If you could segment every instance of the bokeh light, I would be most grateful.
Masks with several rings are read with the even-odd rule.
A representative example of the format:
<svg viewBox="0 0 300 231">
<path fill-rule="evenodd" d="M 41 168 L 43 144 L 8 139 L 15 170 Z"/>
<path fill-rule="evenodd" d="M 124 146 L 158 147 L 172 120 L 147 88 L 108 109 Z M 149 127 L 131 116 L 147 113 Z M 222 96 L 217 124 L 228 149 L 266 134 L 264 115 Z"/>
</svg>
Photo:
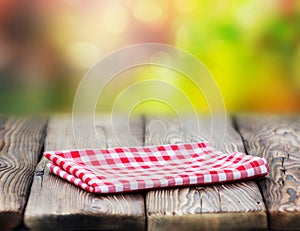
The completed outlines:
<svg viewBox="0 0 300 231">
<path fill-rule="evenodd" d="M 206 65 L 220 86 L 228 112 L 300 112 L 300 1 L 292 0 L 268 0 L 264 1 L 254 0 L 232 1 L 210 0 L 212 1 L 182 0 L 126 0 L 122 1 L 72 0 L 40 1 L 36 0 L 0 0 L 0 113 L 70 112 L 76 88 L 87 70 L 98 60 L 119 48 L 133 44 L 151 42 L 169 44 L 188 51 Z M 103 98 L 102 107 L 96 109 L 102 113 L 112 108 L 115 99 L 122 89 L 137 80 L 158 79 L 174 84 L 185 93 L 199 112 L 207 112 L 204 97 L 187 79 L 172 71 L 154 67 L 141 67 L 121 74 L 119 78 L 111 83 Z M 137 111 L 165 113 L 166 108 L 155 102 L 146 102 Z M 155 95 L 155 89 L 142 89 L 131 94 L 128 100 L 134 100 L 136 94 L 143 94 L 143 91 L 152 91 Z M 159 53 L 153 59 L 168 59 L 167 54 Z M 178 104 L 182 110 L 187 109 L 179 97 Z"/>
</svg>

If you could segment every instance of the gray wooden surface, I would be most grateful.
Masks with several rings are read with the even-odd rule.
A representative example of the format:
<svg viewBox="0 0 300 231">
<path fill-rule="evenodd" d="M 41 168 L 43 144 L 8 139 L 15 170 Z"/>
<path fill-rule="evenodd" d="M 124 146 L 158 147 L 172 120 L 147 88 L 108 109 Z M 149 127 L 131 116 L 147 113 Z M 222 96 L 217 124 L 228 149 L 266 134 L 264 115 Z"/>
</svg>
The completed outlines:
<svg viewBox="0 0 300 231">
<path fill-rule="evenodd" d="M 26 226 L 33 230 L 76 230 L 80 229 L 85 230 L 89 229 L 100 230 L 145 230 L 145 224 L 144 199 L 141 194 L 130 194 L 106 196 L 97 195 L 86 192 L 49 173 L 45 166 L 47 161 L 44 157 L 37 166 L 29 199 L 25 213 L 24 221 Z M 113 147 L 115 137 L 109 126 L 109 118 L 102 117 L 97 120 L 98 137 L 90 137 L 91 132 L 87 130 L 84 126 L 78 128 L 82 136 L 80 140 L 74 141 L 73 136 L 71 117 L 61 118 L 51 118 L 48 127 L 45 148 L 47 150 L 60 150 L 76 148 L 78 145 L 83 148 L 106 148 Z M 139 117 L 133 124 L 134 132 L 138 133 L 142 128 L 142 121 Z M 122 131 L 122 126 L 126 126 L 125 118 L 119 118 L 119 124 L 115 124 L 117 133 Z M 122 137 L 122 141 L 131 146 L 130 140 L 126 137 Z M 142 146 L 142 137 L 139 138 Z"/>
<path fill-rule="evenodd" d="M 244 140 L 246 149 L 248 154 L 263 157 L 267 159 L 270 169 L 269 177 L 259 182 L 270 216 L 270 228 L 273 230 L 300 230 L 300 142 L 300 116 L 294 116 L 290 117 L 274 116 L 257 117 L 251 116 L 242 116 L 237 119 L 238 128 Z"/>
<path fill-rule="evenodd" d="M 22 216 L 28 197 L 33 176 L 36 165 L 40 157 L 46 130 L 46 119 L 30 118 L 0 117 L 0 196 L 0 230 L 8 230 L 22 224 Z"/>
<path fill-rule="evenodd" d="M 146 200 L 148 220 L 148 230 L 252 230 L 267 229 L 267 217 L 264 203 L 258 187 L 254 181 L 247 181 L 249 182 L 227 184 L 212 186 L 184 188 L 180 189 L 168 189 L 151 191 L 146 194 Z M 207 118 L 203 118 L 199 124 L 192 124 L 188 117 L 180 121 L 176 119 L 153 117 L 147 117 L 146 122 L 146 132 L 145 139 L 147 145 L 154 145 L 164 143 L 180 143 L 193 142 L 201 140 L 205 140 L 209 141 L 210 135 L 209 128 L 210 124 Z M 227 126 L 227 133 L 221 150 L 225 152 L 240 151 L 244 152 L 243 144 L 241 138 L 233 128 L 231 122 Z M 216 137 L 222 137 L 221 134 Z M 198 132 L 201 131 L 201 136 Z"/>
<path fill-rule="evenodd" d="M 26 227 L 32 230 L 268 230 L 300 230 L 300 116 L 237 116 L 230 118 L 224 143 L 220 146 L 222 135 L 216 128 L 217 135 L 214 140 L 210 140 L 209 119 L 204 117 L 195 125 L 188 116 L 179 120 L 174 117 L 158 117 L 142 116 L 129 119 L 121 116 L 115 119 L 112 125 L 109 117 L 104 115 L 97 118 L 96 123 L 97 137 L 92 136 L 90 131 L 84 126 L 84 122 L 75 129 L 80 135 L 80 139 L 74 141 L 71 121 L 70 117 L 58 116 L 50 118 L 48 124 L 43 120 L 32 118 L 0 117 L 0 230 L 22 230 Z M 216 185 L 212 186 L 153 190 L 146 192 L 105 196 L 88 193 L 49 173 L 45 166 L 48 161 L 44 158 L 40 159 L 44 142 L 46 150 L 81 148 L 105 148 L 121 146 L 151 145 L 172 143 L 195 142 L 201 140 L 207 140 L 226 153 L 236 150 L 267 158 L 270 168 L 270 174 L 262 180 Z"/>
</svg>

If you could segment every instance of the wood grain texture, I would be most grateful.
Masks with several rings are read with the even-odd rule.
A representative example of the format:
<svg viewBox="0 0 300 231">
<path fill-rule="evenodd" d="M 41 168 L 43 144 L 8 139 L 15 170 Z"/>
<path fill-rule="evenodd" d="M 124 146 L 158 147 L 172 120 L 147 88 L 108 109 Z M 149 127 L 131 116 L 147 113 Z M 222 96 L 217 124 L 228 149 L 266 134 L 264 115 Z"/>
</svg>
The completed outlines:
<svg viewBox="0 0 300 231">
<path fill-rule="evenodd" d="M 213 186 L 185 188 L 156 190 L 146 193 L 146 202 L 148 226 L 148 230 L 248 230 L 263 230 L 267 229 L 267 219 L 265 206 L 257 184 L 252 181 L 247 181 L 249 182 L 225 184 Z M 163 144 L 170 143 L 195 142 L 203 140 L 208 140 L 216 147 L 222 139 L 222 134 L 216 135 L 221 139 L 209 140 L 210 135 L 210 124 L 207 118 L 204 118 L 199 121 L 199 125 L 192 123 L 192 120 L 187 117 L 180 121 L 175 118 L 165 118 L 147 117 L 146 122 L 145 145 Z M 223 145 L 219 145 L 221 150 L 225 152 L 240 151 L 244 152 L 242 140 L 231 124 L 227 124 L 227 134 Z"/>
<path fill-rule="evenodd" d="M 46 130 L 46 119 L 28 118 L 0 117 L 0 196 L 0 230 L 9 230 L 21 224 L 25 205 L 27 200 L 35 168 L 40 157 Z"/>
<path fill-rule="evenodd" d="M 88 193 L 81 189 L 49 173 L 45 166 L 47 161 L 44 157 L 37 167 L 34 178 L 33 184 L 25 214 L 24 222 L 32 230 L 145 230 L 145 223 L 144 198 L 141 194 L 128 194 L 104 196 Z M 120 140 L 117 146 L 124 145 L 136 145 L 136 141 L 143 145 L 143 122 L 141 118 L 135 119 L 131 125 L 132 133 L 136 138 L 135 142 L 125 134 L 127 130 L 127 121 L 121 117 L 115 125 L 115 130 L 112 130 L 108 118 L 104 116 L 96 120 L 97 137 L 91 137 L 90 133 L 84 125 L 76 128 L 81 135 L 81 139 L 75 143 L 73 138 L 72 127 L 70 118 L 52 118 L 49 124 L 46 139 L 46 150 L 71 149 L 75 147 L 88 148 L 102 148 L 113 147 L 117 142 L 117 136 Z"/>
<path fill-rule="evenodd" d="M 259 182 L 270 217 L 270 228 L 273 230 L 300 230 L 300 117 L 296 116 L 283 117 L 275 116 L 237 116 L 237 126 L 244 140 L 245 146 L 249 154 L 266 158 L 270 168 L 270 172 L 267 178 Z"/>
</svg>

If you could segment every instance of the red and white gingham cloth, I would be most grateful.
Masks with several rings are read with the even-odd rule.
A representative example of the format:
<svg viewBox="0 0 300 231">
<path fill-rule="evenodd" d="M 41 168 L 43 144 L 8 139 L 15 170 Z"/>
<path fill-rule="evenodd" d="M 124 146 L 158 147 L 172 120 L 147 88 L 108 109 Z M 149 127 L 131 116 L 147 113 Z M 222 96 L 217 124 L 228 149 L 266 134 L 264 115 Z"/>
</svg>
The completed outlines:
<svg viewBox="0 0 300 231">
<path fill-rule="evenodd" d="M 134 191 L 148 189 L 178 186 L 201 185 L 235 181 L 260 177 L 268 174 L 269 169 L 265 159 L 248 155 L 238 152 L 234 152 L 230 154 L 225 154 L 211 147 L 208 143 L 200 142 L 201 143 L 178 144 L 142 147 L 120 148 L 116 148 L 101 150 L 84 150 L 48 151 L 43 154 L 51 161 L 48 165 L 50 172 L 92 193 L 110 193 Z"/>
</svg>

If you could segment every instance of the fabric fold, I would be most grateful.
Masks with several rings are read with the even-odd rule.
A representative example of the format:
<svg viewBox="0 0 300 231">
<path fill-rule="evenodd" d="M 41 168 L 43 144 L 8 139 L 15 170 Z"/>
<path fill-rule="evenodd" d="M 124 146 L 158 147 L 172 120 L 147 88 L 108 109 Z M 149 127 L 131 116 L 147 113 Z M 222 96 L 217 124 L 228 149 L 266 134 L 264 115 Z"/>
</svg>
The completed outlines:
<svg viewBox="0 0 300 231">
<path fill-rule="evenodd" d="M 213 148 L 206 142 L 178 144 L 138 147 L 122 147 L 107 149 L 86 149 L 55 151 L 48 151 L 44 152 L 44 156 L 51 161 L 47 165 L 50 172 L 91 193 L 114 193 L 180 186 L 202 185 L 224 183 L 251 179 L 267 175 L 269 171 L 267 161 L 263 158 L 247 155 L 239 152 L 235 152 L 228 154 L 223 153 Z"/>
</svg>

